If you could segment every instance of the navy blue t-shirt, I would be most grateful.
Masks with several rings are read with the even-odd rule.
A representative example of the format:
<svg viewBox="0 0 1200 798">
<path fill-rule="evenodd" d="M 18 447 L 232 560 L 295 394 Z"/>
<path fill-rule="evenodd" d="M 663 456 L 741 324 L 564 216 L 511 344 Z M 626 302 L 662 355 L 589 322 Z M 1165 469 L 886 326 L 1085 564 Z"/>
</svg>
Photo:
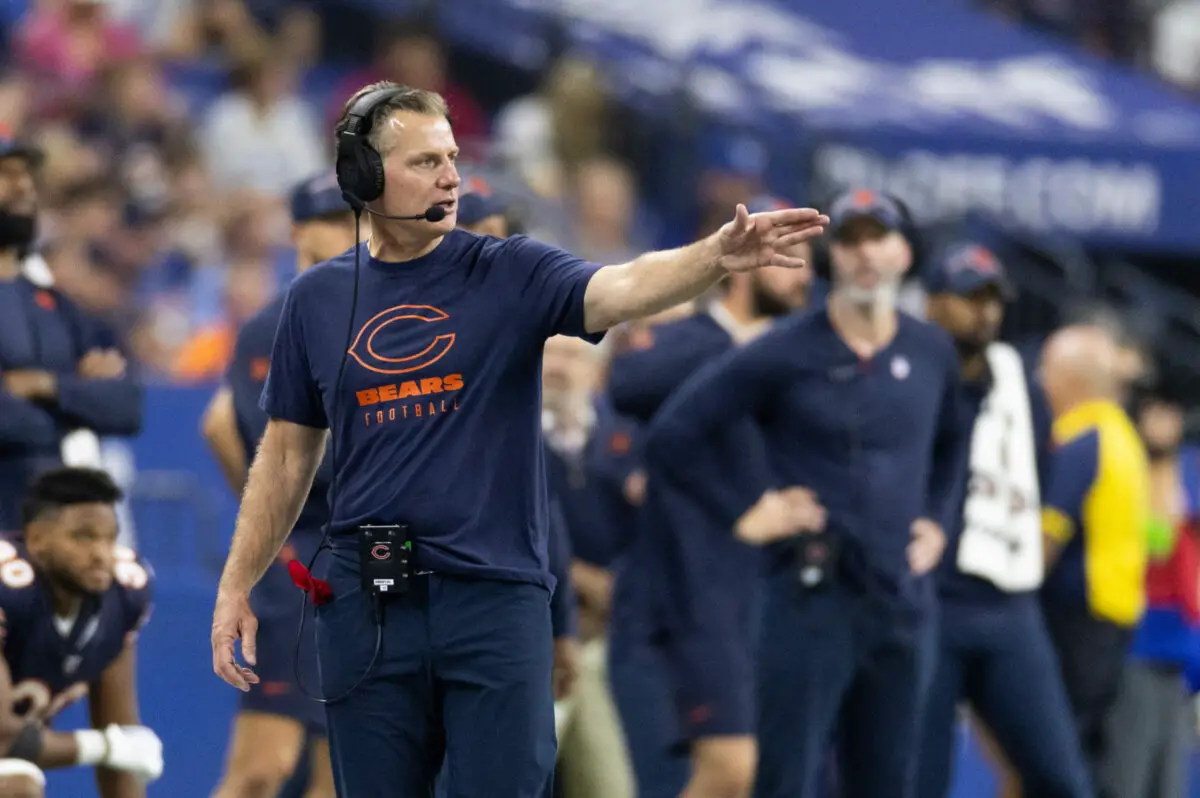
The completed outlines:
<svg viewBox="0 0 1200 798">
<path fill-rule="evenodd" d="M 311 427 L 331 429 L 337 454 L 338 494 L 334 499 L 333 533 L 345 533 L 364 523 L 407 523 L 413 531 L 416 567 L 454 574 L 554 585 L 547 568 L 548 509 L 541 425 L 541 359 L 545 340 L 558 333 L 600 340 L 585 333 L 584 300 L 587 284 L 600 266 L 523 236 L 498 239 L 455 229 L 429 255 L 397 264 L 372 259 L 365 244 L 359 246 L 362 263 L 356 315 L 350 320 L 355 264 L 354 250 L 314 267 L 291 284 L 280 321 L 261 407 L 272 417 Z M 353 332 L 341 385 L 334 393 L 349 328 Z"/>
</svg>

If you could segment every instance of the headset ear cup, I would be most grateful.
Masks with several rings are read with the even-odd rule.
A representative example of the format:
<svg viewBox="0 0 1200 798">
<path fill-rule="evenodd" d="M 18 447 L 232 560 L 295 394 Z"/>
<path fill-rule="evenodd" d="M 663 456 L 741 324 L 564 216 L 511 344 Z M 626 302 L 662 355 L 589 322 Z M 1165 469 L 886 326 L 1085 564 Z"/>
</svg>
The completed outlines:
<svg viewBox="0 0 1200 798">
<path fill-rule="evenodd" d="M 352 195 L 358 202 L 353 202 L 347 197 L 352 206 L 373 201 L 382 196 L 384 184 L 384 169 L 382 159 L 378 152 L 352 134 L 342 134 L 336 154 L 335 168 L 339 185 L 344 194 Z"/>
<path fill-rule="evenodd" d="M 376 153 L 376 161 L 372 162 L 371 155 L 374 151 L 364 142 L 356 138 L 352 151 L 354 163 L 354 183 L 356 195 L 365 203 L 378 199 L 381 194 L 381 175 L 376 174 L 378 157 Z"/>
<path fill-rule="evenodd" d="M 372 146 L 363 144 L 361 148 L 364 163 L 363 174 L 365 183 L 364 187 L 370 196 L 369 200 L 364 196 L 365 202 L 380 198 L 383 194 L 385 183 L 384 164 L 381 156 Z"/>
<path fill-rule="evenodd" d="M 358 192 L 359 184 L 357 177 L 357 161 L 353 152 L 353 144 L 346 141 L 350 137 L 343 135 L 339 140 L 335 160 L 335 172 L 338 184 L 347 203 L 357 211 L 362 211 L 362 203 L 361 196 Z"/>
</svg>

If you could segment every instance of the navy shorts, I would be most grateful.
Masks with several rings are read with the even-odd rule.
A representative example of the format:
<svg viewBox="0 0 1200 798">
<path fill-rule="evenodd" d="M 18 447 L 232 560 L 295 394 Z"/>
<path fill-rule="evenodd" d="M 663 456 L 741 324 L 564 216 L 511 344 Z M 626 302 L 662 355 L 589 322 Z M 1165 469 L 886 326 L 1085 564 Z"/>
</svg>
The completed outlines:
<svg viewBox="0 0 1200 798">
<path fill-rule="evenodd" d="M 752 653 L 742 631 L 711 628 L 676 636 L 666 642 L 665 648 L 672 673 L 680 722 L 681 745 L 686 745 L 698 739 L 722 736 L 753 736 L 756 730 L 755 697 L 756 691 Z"/>
<path fill-rule="evenodd" d="M 251 604 L 259 620 L 257 639 L 257 664 L 254 670 L 261 682 L 241 695 L 239 705 L 240 711 L 257 712 L 290 718 L 304 725 L 309 732 L 321 736 L 325 734 L 325 707 L 306 696 L 296 682 L 299 669 L 304 689 L 313 695 L 320 695 L 315 638 L 315 621 L 311 604 L 305 610 L 307 616 L 300 647 L 298 669 L 296 646 L 301 611 L 304 595 L 291 581 L 282 563 L 274 563 L 252 593 Z"/>
</svg>

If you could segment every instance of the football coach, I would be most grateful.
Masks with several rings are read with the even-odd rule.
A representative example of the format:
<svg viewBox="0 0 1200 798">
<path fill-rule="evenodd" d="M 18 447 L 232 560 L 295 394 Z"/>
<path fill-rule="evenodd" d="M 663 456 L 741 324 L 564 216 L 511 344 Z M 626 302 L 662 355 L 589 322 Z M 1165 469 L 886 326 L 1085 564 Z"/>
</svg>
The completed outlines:
<svg viewBox="0 0 1200 798">
<path fill-rule="evenodd" d="M 289 287 L 261 403 L 271 418 L 249 474 L 229 557 L 218 590 L 212 634 L 214 671 L 242 691 L 254 684 L 256 622 L 248 596 L 282 546 L 302 507 L 330 434 L 335 475 L 331 495 L 329 584 L 332 596 L 317 607 L 318 650 L 336 784 L 342 798 L 428 796 L 445 757 L 448 798 L 540 798 L 552 775 L 555 757 L 550 599 L 555 586 L 547 567 L 548 506 L 540 427 L 540 364 L 544 340 L 559 333 L 598 341 L 612 325 L 656 313 L 699 295 L 726 274 L 770 266 L 805 267 L 789 248 L 819 235 L 828 219 L 813 209 L 788 209 L 750 215 L 742 204 L 720 231 L 681 249 L 650 253 L 619 265 L 601 266 L 520 235 L 501 240 L 455 229 L 459 183 L 457 149 L 445 101 L 437 94 L 385 82 L 366 87 L 350 99 L 336 127 L 338 181 L 349 204 L 371 214 L 369 241 L 300 275 Z M 245 665 L 234 661 L 239 638 Z"/>
</svg>

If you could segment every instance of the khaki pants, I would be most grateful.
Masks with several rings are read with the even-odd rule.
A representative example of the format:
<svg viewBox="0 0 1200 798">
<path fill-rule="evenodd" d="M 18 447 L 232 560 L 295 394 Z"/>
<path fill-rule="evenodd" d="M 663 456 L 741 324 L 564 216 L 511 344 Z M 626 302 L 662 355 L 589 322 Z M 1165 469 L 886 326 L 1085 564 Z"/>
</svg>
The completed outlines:
<svg viewBox="0 0 1200 798">
<path fill-rule="evenodd" d="M 607 675 L 607 643 L 602 637 L 584 644 L 581 672 L 561 725 L 559 766 L 566 798 L 634 798 L 636 791 L 619 718 L 609 691 Z"/>
</svg>

